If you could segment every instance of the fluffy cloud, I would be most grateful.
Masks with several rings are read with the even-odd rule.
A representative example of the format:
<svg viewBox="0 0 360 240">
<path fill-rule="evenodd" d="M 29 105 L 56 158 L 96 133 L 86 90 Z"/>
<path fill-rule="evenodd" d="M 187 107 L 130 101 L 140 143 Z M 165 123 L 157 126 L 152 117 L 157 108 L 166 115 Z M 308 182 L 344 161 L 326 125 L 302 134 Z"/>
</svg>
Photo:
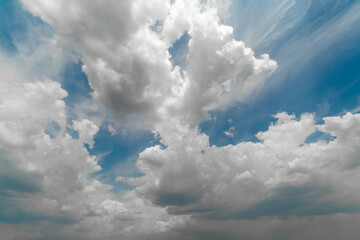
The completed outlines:
<svg viewBox="0 0 360 240">
<path fill-rule="evenodd" d="M 192 24 L 189 30 L 190 39 L 189 46 L 188 65 L 186 69 L 186 76 L 187 86 L 184 99 L 183 112 L 189 114 L 189 118 L 190 123 L 194 124 L 203 119 L 208 111 L 235 100 L 244 100 L 244 98 L 252 93 L 255 87 L 259 87 L 261 80 L 260 73 L 264 74 L 268 74 L 275 70 L 277 66 L 276 62 L 269 59 L 269 55 L 263 54 L 259 59 L 254 57 L 254 53 L 250 48 L 246 48 L 243 42 L 235 40 L 232 35 L 233 31 L 232 27 L 220 24 L 216 9 L 210 8 L 206 11 L 197 13 L 193 18 Z"/>
<path fill-rule="evenodd" d="M 84 119 L 81 121 L 74 120 L 73 123 L 73 129 L 79 132 L 79 139 L 83 142 L 89 144 L 90 148 L 93 148 L 93 144 L 94 144 L 93 138 L 99 130 L 99 127 L 88 119 Z"/>
<path fill-rule="evenodd" d="M 264 216 L 316 215 L 331 214 L 341 212 L 360 211 L 360 205 L 357 185 L 359 160 L 358 150 L 359 146 L 359 134 L 360 115 L 349 113 L 342 117 L 330 117 L 324 118 L 324 124 L 315 125 L 313 115 L 305 114 L 299 119 L 285 113 L 276 114 L 277 122 L 270 126 L 267 131 L 255 135 L 262 141 L 257 143 L 247 142 L 221 147 L 209 146 L 208 137 L 197 130 L 182 127 L 171 122 L 161 131 L 162 143 L 167 147 L 155 146 L 147 149 L 140 154 L 137 164 L 139 170 L 145 174 L 142 178 L 128 179 L 128 182 L 137 186 L 136 190 L 154 203 L 163 206 L 168 206 L 169 213 L 178 214 L 189 213 L 203 217 L 220 219 L 235 218 L 255 219 Z M 312 143 L 306 143 L 307 137 L 318 129 L 337 138 L 328 142 L 324 141 L 319 141 Z M 337 181 L 337 179 L 346 179 L 346 181 Z"/>
<path fill-rule="evenodd" d="M 97 126 L 87 119 L 73 121 L 73 128 L 79 132 L 79 139 L 74 138 L 66 132 L 67 125 L 66 120 L 66 106 L 63 99 L 68 94 L 61 88 L 59 83 L 49 80 L 30 82 L 26 82 L 19 69 L 15 69 L 3 62 L 1 66 L 0 115 L 0 161 L 1 169 L 0 174 L 1 186 L 0 209 L 2 213 L 0 222 L 22 224 L 29 222 L 39 222 L 38 234 L 28 229 L 24 232 L 19 231 L 18 236 L 23 236 L 28 239 L 50 238 L 52 234 L 60 236 L 76 237 L 82 231 L 87 231 L 87 237 L 105 236 L 117 232 L 130 232 L 135 229 L 141 232 L 161 231 L 181 223 L 183 217 L 169 216 L 164 209 L 154 207 L 146 201 L 140 199 L 131 192 L 119 198 L 114 196 L 110 191 L 112 187 L 88 176 L 101 169 L 97 162 L 96 157 L 89 154 L 84 146 L 84 142 L 92 147 L 93 137 L 98 130 Z M 59 126 L 58 132 L 53 135 L 48 133 L 49 122 Z M 102 224 L 102 231 L 93 231 L 94 227 Z M 46 231 L 47 228 L 54 228 L 58 234 Z M 4 238 L 9 239 L 16 235 L 10 234 Z M 8 228 L 2 224 L 1 229 Z"/>
<path fill-rule="evenodd" d="M 149 28 L 166 15 L 168 5 L 167 1 L 158 1 L 158 3 L 145 4 L 141 1 L 110 1 L 105 4 L 95 1 L 91 2 L 73 1 L 54 3 L 50 4 L 46 1 L 29 2 L 24 1 L 25 5 L 34 13 L 41 16 L 44 20 L 52 25 L 69 45 L 73 45 L 76 51 L 81 54 L 81 58 L 84 63 L 84 70 L 88 76 L 90 85 L 94 91 L 94 98 L 100 101 L 116 115 L 122 117 L 129 114 L 148 113 L 155 111 L 156 106 L 164 102 L 166 97 L 161 95 L 167 92 L 171 93 L 171 86 L 176 84 L 178 72 L 172 69 L 167 48 L 156 33 Z"/>
<path fill-rule="evenodd" d="M 109 1 L 105 6 L 97 2 L 86 3 L 79 1 L 52 3 L 40 0 L 35 2 L 22 1 L 29 10 L 53 26 L 64 41 L 73 46 L 81 55 L 81 59 L 84 64 L 83 69 L 88 76 L 91 88 L 95 90 L 93 96 L 112 111 L 114 115 L 123 119 L 133 115 L 139 115 L 151 122 L 168 119 L 176 115 L 194 126 L 207 115 L 207 111 L 247 96 L 263 81 L 265 76 L 275 70 L 278 65 L 265 54 L 257 59 L 251 49 L 245 47 L 241 41 L 234 40 L 232 27 L 221 24 L 215 8 L 210 4 L 203 5 L 196 1 L 176 1 L 172 4 L 165 0 L 146 5 L 143 1 Z M 184 32 L 188 32 L 191 38 L 189 44 L 188 63 L 184 70 L 184 75 L 180 74 L 180 68 L 172 65 L 168 49 Z M 113 9 L 121 9 L 120 13 Z"/>
</svg>

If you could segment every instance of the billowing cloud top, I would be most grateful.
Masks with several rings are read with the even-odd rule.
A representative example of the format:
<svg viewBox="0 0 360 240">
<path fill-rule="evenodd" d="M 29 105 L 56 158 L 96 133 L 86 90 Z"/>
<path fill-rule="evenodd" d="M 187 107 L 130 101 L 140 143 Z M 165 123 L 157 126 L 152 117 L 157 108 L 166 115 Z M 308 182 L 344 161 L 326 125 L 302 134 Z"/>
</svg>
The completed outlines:
<svg viewBox="0 0 360 240">
<path fill-rule="evenodd" d="M 232 35 L 233 31 L 232 27 L 221 24 L 216 10 L 211 4 L 203 5 L 196 1 L 177 1 L 172 4 L 164 0 L 150 3 L 140 1 L 110 1 L 105 5 L 97 1 L 91 3 L 80 1 L 62 2 L 34 1 L 22 1 L 30 10 L 56 29 L 62 40 L 79 52 L 92 89 L 94 98 L 102 103 L 117 116 L 126 117 L 132 114 L 138 114 L 150 121 L 164 121 L 175 116 L 183 121 L 195 125 L 206 116 L 207 111 L 249 95 L 264 79 L 262 75 L 271 73 L 278 65 L 265 54 L 258 58 L 254 57 L 253 51 L 245 46 L 243 42 L 235 40 Z M 190 34 L 189 51 L 187 57 L 187 64 L 183 70 L 171 64 L 168 48 L 185 33 Z"/>
</svg>

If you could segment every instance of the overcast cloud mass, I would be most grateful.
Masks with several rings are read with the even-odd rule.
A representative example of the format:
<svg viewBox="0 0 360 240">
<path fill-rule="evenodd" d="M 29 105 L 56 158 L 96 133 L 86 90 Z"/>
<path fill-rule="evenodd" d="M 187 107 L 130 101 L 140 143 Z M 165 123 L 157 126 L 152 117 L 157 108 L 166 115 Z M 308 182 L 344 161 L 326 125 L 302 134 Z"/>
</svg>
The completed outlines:
<svg viewBox="0 0 360 240">
<path fill-rule="evenodd" d="M 360 46 L 360 1 L 232 0 L 150 0 L 86 0 L 4 0 L 0 4 L 0 239 L 200 239 L 350 239 L 358 239 L 360 219 Z"/>
</svg>

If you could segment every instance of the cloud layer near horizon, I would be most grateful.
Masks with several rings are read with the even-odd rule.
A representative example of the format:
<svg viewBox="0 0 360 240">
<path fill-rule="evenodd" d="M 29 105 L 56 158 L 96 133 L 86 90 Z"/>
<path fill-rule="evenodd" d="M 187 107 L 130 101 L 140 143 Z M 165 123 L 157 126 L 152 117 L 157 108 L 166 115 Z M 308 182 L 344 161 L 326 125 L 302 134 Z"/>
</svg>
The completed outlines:
<svg viewBox="0 0 360 240">
<path fill-rule="evenodd" d="M 22 70 L 4 62 L 1 66 L 0 113 L 0 164 L 9 171 L 0 171 L 0 178 L 3 182 L 0 208 L 3 213 L 1 229 L 6 229 L 5 238 L 12 239 L 14 235 L 29 239 L 64 237 L 79 239 L 125 237 L 129 239 L 160 238 L 207 239 L 211 225 L 228 223 L 229 233 L 215 227 L 215 238 L 223 236 L 234 237 L 242 235 L 261 239 L 260 235 L 251 235 L 252 229 L 236 231 L 238 222 L 256 229 L 256 224 L 266 232 L 276 231 L 278 224 L 266 230 L 265 223 L 288 222 L 293 227 L 297 223 L 307 226 L 308 216 L 319 217 L 318 225 L 323 226 L 328 221 L 341 221 L 341 216 L 357 218 L 360 207 L 358 181 L 359 177 L 360 114 L 350 114 L 323 118 L 323 123 L 316 123 L 312 114 L 304 114 L 299 117 L 282 112 L 275 115 L 276 121 L 266 130 L 257 134 L 258 142 L 243 142 L 222 147 L 210 146 L 208 136 L 200 132 L 197 126 L 200 121 L 206 119 L 210 110 L 223 108 L 236 101 L 245 99 L 255 94 L 270 73 L 276 70 L 277 64 L 265 54 L 255 57 L 254 52 L 242 42 L 234 39 L 232 27 L 221 24 L 214 3 L 201 4 L 196 1 L 159 1 L 152 3 L 141 1 L 108 1 L 107 6 L 97 1 L 67 1 L 59 2 L 22 0 L 24 6 L 33 14 L 39 16 L 54 29 L 59 49 L 74 50 L 79 55 L 93 91 L 92 98 L 110 112 L 112 121 L 125 125 L 129 119 L 141 118 L 160 139 L 161 144 L 146 149 L 140 153 L 136 165 L 143 176 L 135 178 L 118 177 L 118 181 L 125 181 L 136 188 L 116 195 L 111 192 L 112 187 L 88 176 L 101 169 L 95 156 L 89 154 L 84 144 L 93 147 L 94 137 L 99 130 L 99 123 L 83 116 L 67 123 L 68 113 L 64 99 L 68 95 L 58 82 L 49 79 L 28 81 Z M 186 32 L 190 37 L 185 67 L 173 66 L 169 49 Z M 334 136 L 328 140 L 306 141 L 316 130 Z M 70 135 L 67 128 L 78 131 L 78 138 Z M 37 230 L 33 231 L 31 223 L 38 223 Z M 202 230 L 198 233 L 191 224 Z"/>
</svg>

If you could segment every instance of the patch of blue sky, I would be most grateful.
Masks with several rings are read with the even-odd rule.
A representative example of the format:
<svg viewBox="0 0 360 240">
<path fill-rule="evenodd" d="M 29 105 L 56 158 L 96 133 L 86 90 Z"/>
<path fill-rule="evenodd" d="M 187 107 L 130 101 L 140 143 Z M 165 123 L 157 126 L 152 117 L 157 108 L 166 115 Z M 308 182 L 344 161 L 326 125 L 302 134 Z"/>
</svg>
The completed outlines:
<svg viewBox="0 0 360 240">
<path fill-rule="evenodd" d="M 256 142 L 260 141 L 254 135 L 259 131 L 266 130 L 268 123 L 274 120 L 271 116 L 265 109 L 261 109 L 261 105 L 257 102 L 253 104 L 239 103 L 234 106 L 222 111 L 218 110 L 211 112 L 211 120 L 201 122 L 199 126 L 202 132 L 205 132 L 209 137 L 210 145 L 223 146 L 230 144 L 235 144 L 242 141 L 249 141 Z M 233 137 L 227 136 L 225 133 L 230 127 L 234 127 L 233 133 Z"/>
<path fill-rule="evenodd" d="M 49 138 L 56 138 L 56 137 L 61 129 L 60 125 L 55 121 L 53 120 L 49 121 L 48 121 L 46 125 L 45 133 L 51 137 Z"/>
<path fill-rule="evenodd" d="M 0 5 L 0 44 L 1 50 L 7 53 L 13 54 L 17 53 L 18 50 L 14 42 L 14 35 L 25 32 L 27 28 L 27 23 L 26 18 L 24 12 L 19 14 L 18 12 L 22 10 L 19 6 L 17 1 L 3 0 Z"/>
<path fill-rule="evenodd" d="M 90 86 L 88 79 L 86 75 L 82 70 L 83 63 L 81 61 L 77 62 L 68 62 L 65 66 L 64 70 L 63 70 L 61 82 L 62 88 L 66 90 L 69 95 L 64 99 L 67 105 L 71 108 L 75 107 L 75 105 L 82 102 L 86 100 L 91 100 L 91 94 L 93 91 Z"/>
<path fill-rule="evenodd" d="M 242 103 L 237 103 L 223 111 L 212 111 L 212 120 L 203 121 L 200 125 L 201 130 L 210 136 L 210 143 L 219 146 L 245 141 L 258 141 L 254 135 L 260 131 L 265 131 L 274 120 L 271 115 L 284 111 L 295 114 L 298 116 L 305 112 L 314 113 L 318 122 L 323 116 L 340 115 L 359 108 L 360 102 L 360 48 L 358 44 L 360 40 L 360 16 L 358 12 L 360 8 L 360 2 L 356 1 L 271 1 L 260 4 L 256 1 L 234 1 L 229 22 L 235 26 L 235 38 L 245 41 L 246 45 L 252 47 L 257 55 L 265 52 L 278 62 L 279 68 L 267 81 L 257 96 Z M 230 127 L 234 127 L 234 138 L 230 137 L 224 134 Z M 273 20 L 273 26 L 266 23 L 278 14 L 283 16 Z M 266 33 L 265 28 L 273 29 Z M 230 124 L 228 119 L 233 119 Z M 262 34 L 267 34 L 263 38 Z"/>
<path fill-rule="evenodd" d="M 245 0 L 232 1 L 232 3 L 227 23 L 234 26 L 234 34 L 236 38 L 243 41 L 254 50 L 259 53 L 266 52 L 276 57 L 284 49 L 287 51 L 288 46 L 300 40 L 303 44 L 315 31 L 320 37 L 321 33 L 326 33 L 326 28 L 334 26 L 336 21 L 341 22 L 342 18 L 352 21 L 357 12 L 352 10 L 358 7 L 358 2 L 354 1 L 344 1 L 334 0 L 322 1 L 300 0 L 295 1 L 281 0 L 268 1 L 256 0 L 251 1 Z M 328 35 L 335 35 L 347 29 L 335 29 Z"/>
<path fill-rule="evenodd" d="M 305 143 L 313 143 L 319 141 L 324 141 L 329 142 L 337 138 L 335 137 L 330 134 L 322 132 L 317 130 L 318 131 L 316 131 L 308 136 L 305 141 Z"/>
<path fill-rule="evenodd" d="M 53 34 L 51 27 L 47 24 L 42 21 L 39 17 L 36 17 L 26 11 L 22 8 L 21 3 L 17 0 L 2 0 L 0 6 L 0 48 L 2 52 L 9 54 L 14 54 L 18 53 L 19 49 L 19 45 L 26 44 L 27 51 L 30 52 L 34 50 L 38 45 L 42 43 L 43 39 L 49 37 Z M 37 31 L 41 31 L 41 38 L 37 33 Z"/>
<path fill-rule="evenodd" d="M 92 99 L 91 94 L 93 91 L 90 86 L 86 74 L 82 70 L 83 63 L 81 61 L 77 62 L 68 62 L 66 63 L 61 75 L 60 80 L 62 88 L 67 91 L 68 95 L 64 100 L 68 107 L 67 116 L 67 123 L 71 124 L 77 117 L 73 109 L 75 109 L 76 105 Z M 77 137 L 79 135 L 73 130 L 69 128 L 67 130 L 73 137 Z"/>
<path fill-rule="evenodd" d="M 88 148 L 89 153 L 98 157 L 100 166 L 102 167 L 102 170 L 91 175 L 104 182 L 115 186 L 114 187 L 113 191 L 117 192 L 128 189 L 132 189 L 132 186 L 122 182 L 116 183 L 114 179 L 118 176 L 129 177 L 137 177 L 142 175 L 135 166 L 136 160 L 138 158 L 138 154 L 148 147 L 160 144 L 158 139 L 155 138 L 154 134 L 147 130 L 139 129 L 132 129 L 123 127 L 118 129 L 114 125 L 110 125 L 116 130 L 116 134 L 109 132 L 109 122 L 104 122 L 100 127 L 99 131 L 94 138 L 95 143 L 93 149 Z"/>
<path fill-rule="evenodd" d="M 179 39 L 174 42 L 172 47 L 169 48 L 169 53 L 171 54 L 171 58 L 170 59 L 174 66 L 180 66 L 183 70 L 186 65 L 186 63 L 188 52 L 188 43 L 191 37 L 190 36 L 186 31 Z"/>
<path fill-rule="evenodd" d="M 160 32 L 162 25 L 164 24 L 158 20 L 151 26 L 150 25 L 151 30 L 152 30 L 156 32 Z"/>
</svg>

